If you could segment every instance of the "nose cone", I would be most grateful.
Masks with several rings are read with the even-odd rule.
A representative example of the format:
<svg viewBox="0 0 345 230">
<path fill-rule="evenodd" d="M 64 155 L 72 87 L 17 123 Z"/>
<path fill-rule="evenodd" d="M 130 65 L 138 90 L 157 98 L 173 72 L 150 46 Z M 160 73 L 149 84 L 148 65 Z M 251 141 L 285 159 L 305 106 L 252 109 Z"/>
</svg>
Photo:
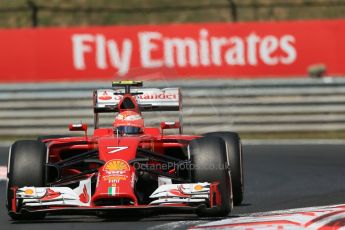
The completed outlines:
<svg viewBox="0 0 345 230">
<path fill-rule="evenodd" d="M 137 199 L 134 193 L 134 184 L 136 177 L 135 168 L 127 163 L 136 157 L 136 151 L 140 140 L 138 138 L 130 137 L 122 137 L 116 138 L 117 137 L 108 138 L 100 139 L 98 143 L 99 145 L 99 158 L 106 162 L 99 170 L 97 185 L 95 193 L 92 199 L 93 204 L 98 205 L 104 205 L 104 201 L 110 207 L 113 201 L 113 206 L 118 205 L 117 200 L 125 199 L 130 200 L 132 204 L 137 205 Z"/>
</svg>

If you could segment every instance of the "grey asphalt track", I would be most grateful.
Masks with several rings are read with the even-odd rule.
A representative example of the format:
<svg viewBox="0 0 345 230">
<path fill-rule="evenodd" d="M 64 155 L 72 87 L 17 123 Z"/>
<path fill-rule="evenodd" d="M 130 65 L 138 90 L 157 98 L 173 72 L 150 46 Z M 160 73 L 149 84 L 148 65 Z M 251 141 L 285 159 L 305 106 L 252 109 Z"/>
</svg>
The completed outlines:
<svg viewBox="0 0 345 230">
<path fill-rule="evenodd" d="M 286 209 L 345 203 L 345 145 L 250 145 L 244 146 L 245 178 L 246 187 L 244 204 L 234 209 L 229 218 L 234 218 L 250 213 Z M 62 230 L 77 229 L 155 229 L 185 229 L 194 225 L 208 222 L 217 219 L 200 219 L 192 215 L 179 214 L 175 215 L 165 215 L 143 218 L 139 220 L 132 220 L 125 218 L 106 220 L 90 216 L 62 216 L 49 216 L 44 222 L 11 222 L 7 216 L 5 208 L 5 184 L 2 180 L 0 184 L 0 229 L 36 229 Z M 7 148 L 0 148 L 0 165 L 7 165 Z"/>
</svg>

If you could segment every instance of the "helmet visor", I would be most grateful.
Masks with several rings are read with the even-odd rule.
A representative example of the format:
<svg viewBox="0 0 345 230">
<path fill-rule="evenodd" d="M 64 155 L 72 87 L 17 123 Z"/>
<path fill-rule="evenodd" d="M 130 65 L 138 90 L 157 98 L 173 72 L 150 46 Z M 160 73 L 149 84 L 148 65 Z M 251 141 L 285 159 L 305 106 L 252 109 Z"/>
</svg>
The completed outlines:
<svg viewBox="0 0 345 230">
<path fill-rule="evenodd" d="M 131 126 L 119 126 L 115 129 L 117 129 L 119 133 L 124 134 L 138 134 L 142 131 L 141 130 L 139 127 Z"/>
</svg>

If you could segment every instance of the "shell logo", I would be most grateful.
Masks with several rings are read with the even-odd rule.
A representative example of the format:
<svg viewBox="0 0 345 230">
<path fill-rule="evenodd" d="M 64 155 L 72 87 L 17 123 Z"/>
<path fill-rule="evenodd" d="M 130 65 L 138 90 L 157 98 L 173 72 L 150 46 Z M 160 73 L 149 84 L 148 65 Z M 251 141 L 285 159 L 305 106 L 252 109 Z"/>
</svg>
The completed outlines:
<svg viewBox="0 0 345 230">
<path fill-rule="evenodd" d="M 31 189 L 27 189 L 24 191 L 25 195 L 33 195 L 34 193 L 35 192 Z"/>
<path fill-rule="evenodd" d="M 197 184 L 194 188 L 194 190 L 199 191 L 203 189 L 203 186 L 198 184 L 198 186 Z"/>
<path fill-rule="evenodd" d="M 115 171 L 129 171 L 130 169 L 128 163 L 122 160 L 109 160 L 104 166 L 103 170 L 106 171 L 110 172 Z"/>
</svg>

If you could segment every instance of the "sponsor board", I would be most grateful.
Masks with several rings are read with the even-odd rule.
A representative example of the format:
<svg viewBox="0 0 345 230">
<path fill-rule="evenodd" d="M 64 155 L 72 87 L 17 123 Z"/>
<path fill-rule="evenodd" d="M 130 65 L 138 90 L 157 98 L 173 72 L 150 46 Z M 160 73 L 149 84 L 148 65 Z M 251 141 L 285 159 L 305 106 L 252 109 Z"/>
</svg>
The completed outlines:
<svg viewBox="0 0 345 230">
<path fill-rule="evenodd" d="M 223 23 L 182 24 L 166 25 L 111 26 L 103 27 L 75 28 L 7 29 L 0 30 L 1 41 L 0 46 L 0 61 L 1 76 L 0 81 L 5 82 L 53 81 L 110 80 L 140 76 L 136 79 L 166 79 L 187 78 L 191 76 L 196 76 L 200 78 L 212 78 L 264 77 L 277 76 L 283 77 L 292 76 L 305 76 L 309 65 L 320 63 L 326 64 L 329 75 L 345 75 L 345 66 L 341 63 L 345 58 L 345 45 L 343 41 L 345 37 L 345 20 L 339 20 L 272 22 Z M 110 100 L 111 95 L 105 93 L 100 100 Z"/>
</svg>

